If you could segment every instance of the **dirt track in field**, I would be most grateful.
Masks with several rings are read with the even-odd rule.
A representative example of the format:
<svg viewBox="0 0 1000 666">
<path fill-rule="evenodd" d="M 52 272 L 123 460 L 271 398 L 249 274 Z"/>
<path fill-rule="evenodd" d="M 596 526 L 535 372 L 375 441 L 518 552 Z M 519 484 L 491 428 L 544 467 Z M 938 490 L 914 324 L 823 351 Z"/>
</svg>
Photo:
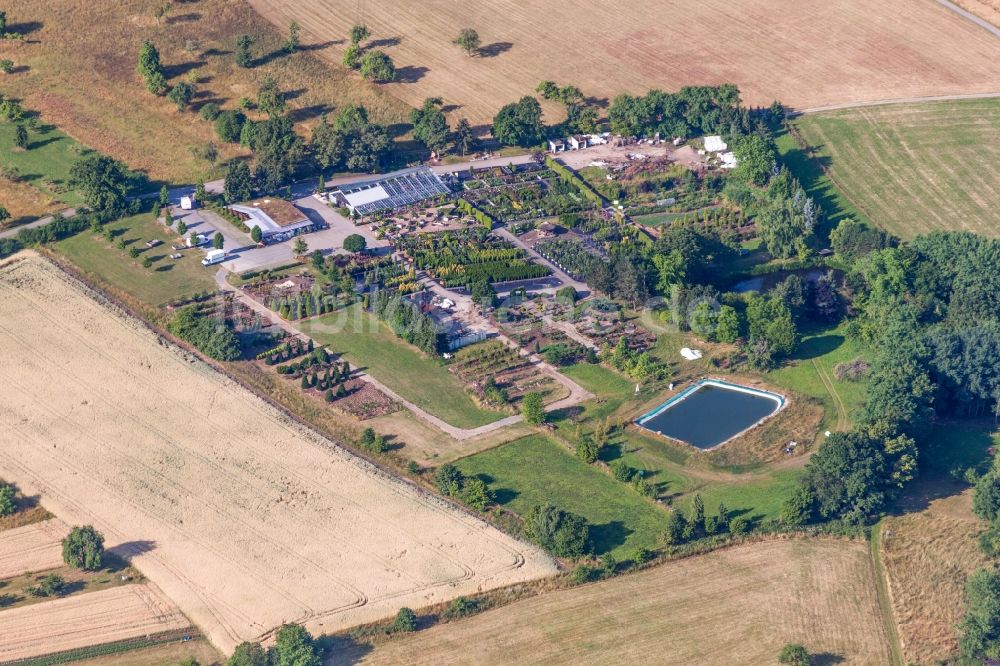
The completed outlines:
<svg viewBox="0 0 1000 666">
<path fill-rule="evenodd" d="M 555 567 L 541 551 L 511 538 L 446 503 L 384 473 L 296 423 L 196 359 L 162 341 L 136 321 L 93 299 L 91 292 L 36 255 L 22 254 L 0 266 L 0 346 L 5 352 L 0 381 L 0 476 L 15 482 L 67 523 L 92 523 L 106 535 L 108 544 L 124 554 L 226 652 L 242 641 L 262 637 L 284 621 L 304 622 L 314 633 L 327 632 L 393 615 L 401 606 L 420 607 L 460 595 L 550 575 Z"/>
<path fill-rule="evenodd" d="M 835 656 L 837 660 L 815 662 L 850 665 L 883 666 L 891 661 L 876 599 L 872 565 L 865 543 L 822 539 L 804 539 L 747 544 L 673 562 L 633 575 L 542 595 L 455 622 L 439 625 L 410 636 L 397 637 L 371 651 L 364 646 L 333 654 L 333 663 L 404 664 L 441 666 L 511 664 L 659 664 L 665 666 L 729 666 L 735 664 L 774 664 L 783 643 L 803 643 L 813 655 Z"/>
<path fill-rule="evenodd" d="M 393 56 L 401 79 L 386 88 L 415 107 L 426 97 L 442 97 L 475 123 L 488 123 L 499 107 L 532 92 L 543 78 L 580 87 L 585 94 L 607 98 L 621 92 L 642 93 L 653 86 L 668 90 L 691 84 L 738 83 L 747 104 L 762 105 L 777 99 L 796 108 L 901 97 L 999 91 L 1000 39 L 932 0 L 834 0 L 818 3 L 771 0 L 707 0 L 695 3 L 676 0 L 630 3 L 602 0 L 587 3 L 496 0 L 485 3 L 458 3 L 442 0 L 355 3 L 342 0 L 248 0 L 266 18 L 283 29 L 296 19 L 314 41 L 344 40 L 353 22 L 365 22 L 373 32 L 369 42 Z M 466 26 L 479 31 L 485 56 L 470 58 L 450 42 Z M 347 40 L 320 53 L 339 64 Z"/>
<path fill-rule="evenodd" d="M 68 534 L 69 528 L 57 518 L 0 532 L 0 580 L 21 575 L 28 572 L 38 572 L 63 566 L 61 540 Z"/>
<path fill-rule="evenodd" d="M 152 585 L 135 584 L 55 600 L 0 612 L 0 662 L 107 643 L 185 628 L 191 625 L 181 612 Z"/>
</svg>

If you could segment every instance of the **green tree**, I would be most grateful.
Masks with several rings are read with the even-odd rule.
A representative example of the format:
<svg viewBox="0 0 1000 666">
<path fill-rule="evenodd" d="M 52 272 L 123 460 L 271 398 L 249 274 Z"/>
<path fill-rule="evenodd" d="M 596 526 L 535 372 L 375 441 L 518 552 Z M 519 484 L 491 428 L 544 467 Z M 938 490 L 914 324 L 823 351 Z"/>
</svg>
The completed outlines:
<svg viewBox="0 0 1000 666">
<path fill-rule="evenodd" d="M 579 558 L 588 553 L 590 533 L 586 519 L 554 506 L 549 504 L 531 508 L 525 517 L 525 532 L 543 547 L 558 557 Z"/>
<path fill-rule="evenodd" d="M 158 51 L 151 41 L 145 39 L 140 48 L 137 69 L 149 91 L 159 96 L 166 94 L 168 87 Z"/>
<path fill-rule="evenodd" d="M 247 122 L 246 117 L 242 112 L 231 110 L 220 113 L 216 118 L 214 122 L 214 126 L 216 134 L 221 140 L 230 143 L 235 143 L 239 142 L 244 124 Z"/>
<path fill-rule="evenodd" d="M 966 614 L 959 626 L 961 652 L 965 657 L 979 661 L 1000 658 L 1000 573 L 987 569 L 978 569 L 968 579 L 965 589 Z"/>
<path fill-rule="evenodd" d="M 98 570 L 102 564 L 102 557 L 104 550 L 104 536 L 91 526 L 74 526 L 69 534 L 62 541 L 62 553 L 64 563 L 74 568 L 88 570 Z"/>
<path fill-rule="evenodd" d="M 398 612 L 390 628 L 390 633 L 405 632 L 412 632 L 417 630 L 417 617 L 413 610 L 407 607 L 402 607 Z"/>
<path fill-rule="evenodd" d="M 295 256 L 303 256 L 307 254 L 308 250 L 308 245 L 304 238 L 300 236 L 295 238 L 292 248 Z"/>
<path fill-rule="evenodd" d="M 435 473 L 435 484 L 439 491 L 448 496 L 455 496 L 460 493 L 465 480 L 464 476 L 458 468 L 448 462 L 439 467 Z"/>
<path fill-rule="evenodd" d="M 227 666 L 268 666 L 267 654 L 263 648 L 259 643 L 244 642 L 237 646 L 232 655 L 227 662 Z"/>
<path fill-rule="evenodd" d="M 809 666 L 811 662 L 811 658 L 806 648 L 799 644 L 785 644 L 779 653 L 778 660 L 780 664 L 791 666 Z"/>
<path fill-rule="evenodd" d="M 292 21 L 289 27 L 289 34 L 284 46 L 285 51 L 290 54 L 295 52 L 298 48 L 300 44 L 299 34 L 301 29 L 298 23 L 294 21 Z"/>
<path fill-rule="evenodd" d="M 498 141 L 506 145 L 515 145 L 525 147 L 533 146 L 539 144 L 544 137 L 544 127 L 541 121 L 542 111 L 538 100 L 530 96 L 525 96 L 518 102 L 504 105 L 493 119 L 493 137 Z"/>
<path fill-rule="evenodd" d="M 413 125 L 413 136 L 430 150 L 439 153 L 448 145 L 450 130 L 445 117 L 441 109 L 442 102 L 441 98 L 426 98 L 421 108 L 411 111 L 410 118 Z"/>
<path fill-rule="evenodd" d="M 316 649 L 312 636 L 307 630 L 299 625 L 285 624 L 277 631 L 273 653 L 272 666 L 322 666 L 322 660 Z"/>
<path fill-rule="evenodd" d="M 6 13 L 7 12 L 0 10 L 0 37 L 4 37 L 7 33 L 8 22 Z"/>
<path fill-rule="evenodd" d="M 71 168 L 69 182 L 71 187 L 81 192 L 87 205 L 94 210 L 114 215 L 121 214 L 126 209 L 129 190 L 129 176 L 124 166 L 116 160 L 103 155 L 90 154 L 77 161 Z"/>
<path fill-rule="evenodd" d="M 800 484 L 793 491 L 783 502 L 780 515 L 782 523 L 789 525 L 801 525 L 807 523 L 812 519 L 816 500 L 815 494 L 811 488 Z"/>
<path fill-rule="evenodd" d="M 728 305 L 722 305 L 718 312 L 715 335 L 716 339 L 720 342 L 730 344 L 736 342 L 740 334 L 740 319 L 739 314 L 736 309 Z"/>
<path fill-rule="evenodd" d="M 259 226 L 254 226 L 251 230 L 251 239 L 256 243 L 260 243 L 262 240 L 262 232 Z"/>
<path fill-rule="evenodd" d="M 10 219 L 11 216 L 8 210 L 2 206 L 0 206 L 0 224 Z"/>
<path fill-rule="evenodd" d="M 168 99 L 176 105 L 179 111 L 183 111 L 191 101 L 195 91 L 194 86 L 189 83 L 184 82 L 180 82 L 173 87 L 167 95 Z"/>
<path fill-rule="evenodd" d="M 460 118 L 457 124 L 454 135 L 454 142 L 455 148 L 463 157 L 476 146 L 476 142 L 471 125 L 466 118 Z"/>
<path fill-rule="evenodd" d="M 758 186 L 762 186 L 767 183 L 775 163 L 775 150 L 770 141 L 759 134 L 754 133 L 743 137 L 737 141 L 733 151 L 738 163 L 732 175 Z"/>
<path fill-rule="evenodd" d="M 995 521 L 1000 511 L 1000 475 L 995 471 L 991 471 L 977 480 L 973 493 L 973 509 L 977 516 L 991 523 Z"/>
<path fill-rule="evenodd" d="M 234 59 L 237 66 L 243 68 L 248 68 L 252 66 L 252 57 L 251 48 L 253 44 L 253 38 L 244 34 L 237 37 L 234 55 Z"/>
<path fill-rule="evenodd" d="M 370 31 L 366 25 L 362 24 L 354 24 L 350 31 L 350 40 L 352 45 L 358 45 L 370 36 Z"/>
<path fill-rule="evenodd" d="M 187 231 L 187 225 L 183 220 L 179 220 L 177 224 L 177 231 L 179 235 L 183 237 Z"/>
<path fill-rule="evenodd" d="M 250 171 L 249 165 L 243 161 L 232 161 L 229 166 L 225 178 L 223 195 L 227 203 L 231 203 L 247 200 L 251 198 L 253 191 L 253 177 Z"/>
<path fill-rule="evenodd" d="M 0 59 L 0 72 L 3 72 L 5 74 L 12 74 L 14 67 L 14 61 L 9 59 Z"/>
<path fill-rule="evenodd" d="M 351 69 L 356 69 L 359 67 L 362 53 L 360 47 L 355 44 L 350 44 L 347 48 L 342 59 L 342 65 Z"/>
<path fill-rule="evenodd" d="M 361 60 L 359 71 L 364 79 L 378 83 L 390 82 L 394 80 L 396 75 L 395 65 L 390 56 L 381 51 L 376 49 L 365 53 Z"/>
<path fill-rule="evenodd" d="M 353 253 L 361 252 L 365 249 L 367 244 L 365 238 L 359 234 L 350 234 L 344 239 L 343 246 L 346 251 Z"/>
<path fill-rule="evenodd" d="M 461 499 L 468 506 L 481 512 L 485 511 L 488 506 L 493 500 L 493 496 L 486 483 L 478 478 L 472 477 L 465 480 L 464 486 L 461 492 Z"/>
<path fill-rule="evenodd" d="M 531 392 L 523 396 L 521 404 L 521 413 L 527 423 L 534 425 L 541 425 L 545 420 L 546 416 L 541 394 L 535 392 Z"/>
<path fill-rule="evenodd" d="M 219 250 L 224 249 L 224 238 L 221 233 L 217 232 L 213 238 L 213 248 Z"/>
<path fill-rule="evenodd" d="M 286 102 L 284 93 L 280 90 L 277 80 L 273 75 L 266 76 L 259 89 L 257 97 L 257 106 L 260 111 L 267 114 L 269 117 L 274 118 L 281 115 L 286 110 Z"/>
<path fill-rule="evenodd" d="M 23 124 L 17 124 L 15 128 L 15 145 L 18 149 L 27 150 L 29 145 L 28 136 L 28 132 L 26 128 Z"/>
<path fill-rule="evenodd" d="M 0 516 L 5 516 L 13 514 L 16 510 L 15 496 L 16 492 L 13 485 L 0 483 Z"/>
<path fill-rule="evenodd" d="M 477 53 L 481 44 L 479 35 L 476 30 L 469 28 L 463 28 L 453 42 L 454 44 L 459 46 L 466 51 L 467 55 L 471 57 Z"/>
</svg>

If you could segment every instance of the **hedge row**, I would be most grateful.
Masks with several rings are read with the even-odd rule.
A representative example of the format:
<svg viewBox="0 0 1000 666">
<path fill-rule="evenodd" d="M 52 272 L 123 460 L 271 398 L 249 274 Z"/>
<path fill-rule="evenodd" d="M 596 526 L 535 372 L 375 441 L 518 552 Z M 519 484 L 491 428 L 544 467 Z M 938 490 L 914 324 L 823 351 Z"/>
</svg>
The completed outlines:
<svg viewBox="0 0 1000 666">
<path fill-rule="evenodd" d="M 457 206 L 462 212 L 472 216 L 486 228 L 491 229 L 494 227 L 495 221 L 491 216 L 480 210 L 463 198 L 459 198 L 457 202 Z"/>
<path fill-rule="evenodd" d="M 546 165 L 558 175 L 563 181 L 576 187 L 582 195 L 600 207 L 604 204 L 601 196 L 591 189 L 588 184 L 573 172 L 566 167 L 555 160 L 550 156 L 546 156 L 545 161 Z"/>
</svg>

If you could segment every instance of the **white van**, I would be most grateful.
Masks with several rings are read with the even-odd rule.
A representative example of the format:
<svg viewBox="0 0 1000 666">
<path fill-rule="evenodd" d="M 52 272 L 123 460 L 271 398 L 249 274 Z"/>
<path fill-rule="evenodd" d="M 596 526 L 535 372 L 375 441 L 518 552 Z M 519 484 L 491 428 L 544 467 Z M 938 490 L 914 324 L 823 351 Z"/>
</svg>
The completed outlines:
<svg viewBox="0 0 1000 666">
<path fill-rule="evenodd" d="M 226 258 L 227 254 L 225 250 L 210 250 L 201 262 L 205 267 L 223 262 Z"/>
</svg>

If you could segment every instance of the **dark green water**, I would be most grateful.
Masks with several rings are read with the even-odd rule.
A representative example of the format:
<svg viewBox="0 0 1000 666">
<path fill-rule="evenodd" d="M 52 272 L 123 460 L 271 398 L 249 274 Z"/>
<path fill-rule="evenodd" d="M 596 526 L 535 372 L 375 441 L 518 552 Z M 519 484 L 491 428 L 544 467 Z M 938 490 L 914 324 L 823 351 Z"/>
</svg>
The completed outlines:
<svg viewBox="0 0 1000 666">
<path fill-rule="evenodd" d="M 723 442 L 777 411 L 779 407 L 776 401 L 766 397 L 706 384 L 654 417 L 640 424 L 647 429 L 691 444 L 702 449 L 710 448 Z"/>
</svg>

